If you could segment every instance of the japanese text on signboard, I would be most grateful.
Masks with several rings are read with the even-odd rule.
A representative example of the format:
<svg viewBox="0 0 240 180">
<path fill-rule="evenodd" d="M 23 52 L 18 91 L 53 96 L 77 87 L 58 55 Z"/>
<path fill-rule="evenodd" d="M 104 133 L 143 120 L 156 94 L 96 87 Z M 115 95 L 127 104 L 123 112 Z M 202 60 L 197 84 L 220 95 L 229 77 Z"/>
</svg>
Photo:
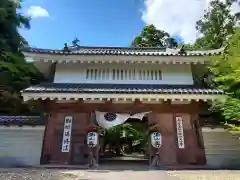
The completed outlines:
<svg viewBox="0 0 240 180">
<path fill-rule="evenodd" d="M 177 133 L 178 147 L 181 149 L 185 148 L 184 139 L 183 124 L 183 122 L 182 117 L 176 117 L 176 123 Z"/>
<path fill-rule="evenodd" d="M 62 143 L 62 148 L 61 152 L 69 152 L 70 148 L 71 136 L 72 122 L 72 118 L 71 116 L 67 116 L 65 117 L 64 126 L 63 136 Z"/>
</svg>

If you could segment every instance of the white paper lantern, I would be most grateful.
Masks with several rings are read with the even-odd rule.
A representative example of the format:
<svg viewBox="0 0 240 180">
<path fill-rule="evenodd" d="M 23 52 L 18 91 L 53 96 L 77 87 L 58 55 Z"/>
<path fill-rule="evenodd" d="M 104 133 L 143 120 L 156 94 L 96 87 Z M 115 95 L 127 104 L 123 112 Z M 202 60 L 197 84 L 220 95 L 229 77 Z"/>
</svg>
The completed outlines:
<svg viewBox="0 0 240 180">
<path fill-rule="evenodd" d="M 87 145 L 90 147 L 96 147 L 98 143 L 98 133 L 94 132 L 88 132 L 87 137 Z"/>
<path fill-rule="evenodd" d="M 151 135 L 151 145 L 155 148 L 160 148 L 162 144 L 162 137 L 160 132 L 152 132 Z"/>
</svg>

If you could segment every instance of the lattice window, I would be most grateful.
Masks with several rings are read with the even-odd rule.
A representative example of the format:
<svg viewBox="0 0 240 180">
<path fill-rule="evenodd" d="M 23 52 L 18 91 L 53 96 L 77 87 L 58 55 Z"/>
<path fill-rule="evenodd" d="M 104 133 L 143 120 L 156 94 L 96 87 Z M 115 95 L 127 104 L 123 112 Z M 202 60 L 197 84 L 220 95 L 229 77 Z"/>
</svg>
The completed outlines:
<svg viewBox="0 0 240 180">
<path fill-rule="evenodd" d="M 86 70 L 86 74 L 85 76 L 86 80 L 115 80 L 119 81 L 130 80 L 152 81 L 162 80 L 162 75 L 161 70 L 157 69 L 145 69 L 141 68 L 137 69 L 115 69 L 103 68 L 95 69 L 88 69 Z"/>
</svg>

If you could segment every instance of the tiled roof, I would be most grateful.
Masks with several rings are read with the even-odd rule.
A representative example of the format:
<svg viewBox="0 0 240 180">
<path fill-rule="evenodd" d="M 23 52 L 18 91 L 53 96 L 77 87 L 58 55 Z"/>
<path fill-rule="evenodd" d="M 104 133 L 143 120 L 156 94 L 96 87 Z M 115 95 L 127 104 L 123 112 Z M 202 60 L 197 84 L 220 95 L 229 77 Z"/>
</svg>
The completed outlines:
<svg viewBox="0 0 240 180">
<path fill-rule="evenodd" d="M 102 93 L 131 94 L 223 94 L 225 93 L 221 90 L 199 88 L 192 85 L 155 85 L 133 84 L 82 84 L 62 83 L 41 83 L 41 84 L 27 88 L 28 89 L 23 90 L 23 94 L 24 92 L 31 93 Z"/>
<path fill-rule="evenodd" d="M 20 125 L 18 126 L 24 125 L 28 125 L 32 126 L 37 125 L 45 125 L 47 118 L 46 116 L 0 116 L 0 125 L 4 125 L 8 126 L 11 125 Z"/>
<path fill-rule="evenodd" d="M 0 122 L 3 121 L 38 121 L 43 119 L 39 116 L 0 116 Z"/>
<path fill-rule="evenodd" d="M 187 52 L 181 54 L 179 49 L 158 48 L 138 48 L 118 47 L 93 47 L 81 46 L 77 48 L 69 48 L 69 51 L 58 50 L 50 49 L 29 48 L 22 49 L 23 52 L 36 53 L 45 54 L 66 55 L 112 55 L 117 56 L 121 55 L 128 56 L 197 56 L 212 55 L 219 54 L 223 52 L 224 48 L 216 49 L 217 50 L 196 51 L 185 51 Z"/>
</svg>

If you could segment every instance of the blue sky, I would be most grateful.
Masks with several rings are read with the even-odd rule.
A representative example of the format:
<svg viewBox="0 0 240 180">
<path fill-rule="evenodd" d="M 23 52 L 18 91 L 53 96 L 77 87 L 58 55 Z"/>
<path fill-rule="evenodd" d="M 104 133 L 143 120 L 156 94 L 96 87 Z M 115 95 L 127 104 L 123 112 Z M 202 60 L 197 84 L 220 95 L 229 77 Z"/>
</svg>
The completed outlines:
<svg viewBox="0 0 240 180">
<path fill-rule="evenodd" d="M 204 15 L 204 11 L 209 5 L 210 0 L 24 0 L 22 12 L 32 17 L 30 30 L 20 30 L 21 34 L 26 38 L 31 46 L 42 48 L 62 48 L 64 43 L 70 43 L 76 36 L 81 40 L 80 44 L 87 46 L 129 46 L 131 42 L 141 31 L 144 26 L 148 24 L 153 24 L 158 29 L 166 31 L 171 35 L 176 36 L 179 41 L 183 41 L 187 43 L 194 43 L 196 39 L 200 35 L 196 30 L 195 26 L 197 21 Z M 230 9 L 234 12 L 240 12 L 240 7 L 237 3 Z"/>
<path fill-rule="evenodd" d="M 34 1 L 30 0 L 26 0 L 22 5 L 24 11 L 31 6 L 36 6 L 40 7 L 48 12 L 48 14 L 40 13 L 40 17 L 34 17 L 31 21 L 31 30 L 20 30 L 21 34 L 27 39 L 31 46 L 34 46 L 44 48 L 61 48 L 65 42 L 71 42 L 77 36 L 80 40 L 80 44 L 88 46 L 129 46 L 132 40 L 141 30 L 145 24 L 141 19 L 141 11 L 140 11 L 142 4 L 140 0 L 123 0 L 119 1 L 107 0 L 41 0 Z M 40 9 L 32 8 L 35 12 Z"/>
<path fill-rule="evenodd" d="M 144 0 L 63 0 L 25 0 L 22 4 L 22 9 L 23 13 L 32 16 L 31 25 L 31 29 L 29 30 L 20 29 L 20 33 L 25 37 L 31 46 L 42 48 L 62 48 L 65 42 L 70 43 L 77 36 L 80 40 L 80 44 L 87 46 L 129 46 L 134 37 L 140 33 L 142 29 L 146 24 L 142 19 L 142 10 L 144 7 Z"/>
<path fill-rule="evenodd" d="M 193 43 L 199 35 L 195 28 L 196 21 L 202 17 L 211 0 L 139 0 L 24 0 L 22 12 L 32 17 L 31 26 L 33 27 L 29 30 L 20 30 L 21 34 L 26 38 L 31 46 L 42 48 L 62 48 L 64 43 L 68 42 L 69 44 L 76 36 L 81 40 L 80 44 L 87 46 L 129 46 L 134 37 L 140 33 L 143 27 L 147 24 L 154 24 L 158 29 L 166 31 L 170 34 L 178 37 L 178 40 L 188 43 Z M 240 7 L 237 4 L 234 11 L 240 11 Z"/>
</svg>

